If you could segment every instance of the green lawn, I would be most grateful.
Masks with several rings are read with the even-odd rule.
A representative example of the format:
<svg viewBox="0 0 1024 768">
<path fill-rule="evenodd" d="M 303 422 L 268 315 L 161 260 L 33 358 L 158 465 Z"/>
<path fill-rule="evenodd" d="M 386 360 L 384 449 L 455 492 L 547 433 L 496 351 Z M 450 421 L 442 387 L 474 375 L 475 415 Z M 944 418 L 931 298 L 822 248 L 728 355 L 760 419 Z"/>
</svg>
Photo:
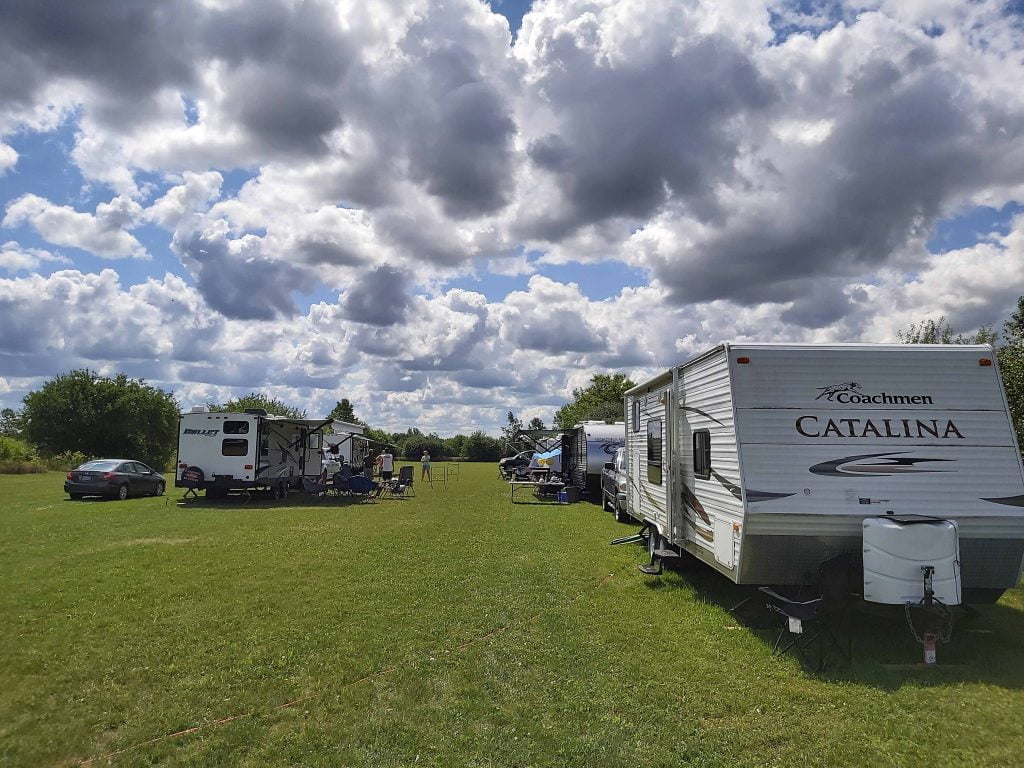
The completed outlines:
<svg viewBox="0 0 1024 768">
<path fill-rule="evenodd" d="M 1018 589 L 958 628 L 951 645 L 939 647 L 939 669 L 914 669 L 920 653 L 900 624 L 862 629 L 853 666 L 824 676 L 810 675 L 791 659 L 772 658 L 767 633 L 741 625 L 725 610 L 744 593 L 703 567 L 651 579 L 638 573 L 639 547 L 608 547 L 610 539 L 632 531 L 592 505 L 512 505 L 493 465 L 462 464 L 459 481 L 417 488 L 417 498 L 366 505 L 258 503 L 178 506 L 176 490 L 166 498 L 72 503 L 61 492 L 62 475 L 0 476 L 0 766 L 93 765 L 512 766 L 1020 766 L 1024 744 L 1024 594 Z"/>
</svg>

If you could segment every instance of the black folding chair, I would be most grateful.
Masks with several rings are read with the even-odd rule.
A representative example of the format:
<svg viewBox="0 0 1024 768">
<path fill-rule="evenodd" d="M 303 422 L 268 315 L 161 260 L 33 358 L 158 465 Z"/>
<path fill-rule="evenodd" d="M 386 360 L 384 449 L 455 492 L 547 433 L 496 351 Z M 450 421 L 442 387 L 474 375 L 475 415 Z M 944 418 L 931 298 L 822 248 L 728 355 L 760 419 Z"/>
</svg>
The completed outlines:
<svg viewBox="0 0 1024 768">
<path fill-rule="evenodd" d="M 783 623 L 773 646 L 773 654 L 779 655 L 792 651 L 808 666 L 820 671 L 824 668 L 827 649 L 835 649 L 847 663 L 852 659 L 852 641 L 848 619 L 851 599 L 853 556 L 847 553 L 832 558 L 821 563 L 818 569 L 817 596 L 809 600 L 791 599 L 766 586 L 759 589 L 770 599 L 766 607 L 783 617 Z M 817 664 L 812 662 L 814 648 L 817 647 Z M 846 638 L 846 647 L 840 641 L 840 635 Z"/>
<path fill-rule="evenodd" d="M 398 485 L 401 491 L 402 495 L 408 495 L 415 496 L 414 485 L 414 466 L 404 466 L 399 469 L 398 480 Z"/>
</svg>

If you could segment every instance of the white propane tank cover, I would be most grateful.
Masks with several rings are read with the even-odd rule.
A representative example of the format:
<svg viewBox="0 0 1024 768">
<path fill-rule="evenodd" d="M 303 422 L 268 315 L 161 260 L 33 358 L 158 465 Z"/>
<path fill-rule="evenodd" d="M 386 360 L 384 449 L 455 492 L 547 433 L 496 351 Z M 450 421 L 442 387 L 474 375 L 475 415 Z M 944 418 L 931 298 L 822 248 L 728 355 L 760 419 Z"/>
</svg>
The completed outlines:
<svg viewBox="0 0 1024 768">
<path fill-rule="evenodd" d="M 958 536 L 958 528 L 955 521 L 915 516 L 886 516 L 865 518 L 862 526 L 864 597 L 866 601 L 885 604 L 917 603 L 924 598 L 924 566 L 933 566 L 932 588 L 935 598 L 947 605 L 961 604 L 961 585 Z"/>
</svg>

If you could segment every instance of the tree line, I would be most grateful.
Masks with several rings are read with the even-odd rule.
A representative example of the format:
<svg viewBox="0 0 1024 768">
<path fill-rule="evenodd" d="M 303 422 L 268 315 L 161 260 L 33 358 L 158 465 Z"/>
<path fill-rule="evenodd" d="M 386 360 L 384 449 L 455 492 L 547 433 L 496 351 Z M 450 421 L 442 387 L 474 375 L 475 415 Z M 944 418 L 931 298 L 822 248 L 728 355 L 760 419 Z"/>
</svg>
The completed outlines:
<svg viewBox="0 0 1024 768">
<path fill-rule="evenodd" d="M 8 408 L 0 412 L 0 471 L 43 471 L 47 469 L 70 469 L 90 458 L 133 458 L 163 471 L 171 465 L 177 445 L 179 404 L 170 392 L 120 373 L 110 378 L 84 368 L 54 377 L 24 398 L 24 407 L 19 411 Z M 503 453 L 503 442 L 479 430 L 470 434 L 444 438 L 435 433 L 426 434 L 413 427 L 404 432 L 390 432 L 370 427 L 357 417 L 350 399 L 339 400 L 327 418 L 362 425 L 376 452 L 387 447 L 398 456 L 417 460 L 425 450 L 436 460 L 459 458 L 471 461 L 497 461 Z M 307 418 L 306 411 L 267 394 L 256 392 L 218 404 L 208 404 L 212 412 L 235 412 L 259 408 L 272 415 L 301 419 Z"/>
<path fill-rule="evenodd" d="M 92 457 L 135 458 L 162 470 L 171 463 L 177 442 L 179 405 L 172 393 L 125 375 L 103 376 L 86 368 L 56 376 L 25 396 L 20 412 L 6 407 L 0 414 L 0 471 L 26 466 L 56 469 L 70 468 Z M 352 401 L 342 398 L 330 413 L 328 418 L 363 425 L 375 451 L 388 447 L 398 456 L 416 460 L 425 450 L 435 459 L 460 458 L 472 461 L 495 461 L 515 448 L 510 438 L 525 425 L 509 410 L 500 438 L 491 437 L 481 430 L 445 438 L 412 427 L 403 432 L 389 432 L 371 427 L 358 418 Z M 898 335 L 903 343 L 990 343 L 994 345 L 1018 441 L 1024 445 L 1024 295 L 998 333 L 990 325 L 969 336 L 955 335 L 944 317 L 912 324 Z M 572 400 L 554 412 L 553 426 L 563 430 L 587 420 L 618 421 L 623 419 L 623 395 L 634 383 L 622 374 L 595 374 L 586 387 L 573 389 Z M 255 392 L 211 406 L 211 410 L 232 412 L 260 408 L 273 415 L 305 419 L 306 412 L 269 395 Z M 544 420 L 534 417 L 525 427 L 543 430 Z"/>
</svg>

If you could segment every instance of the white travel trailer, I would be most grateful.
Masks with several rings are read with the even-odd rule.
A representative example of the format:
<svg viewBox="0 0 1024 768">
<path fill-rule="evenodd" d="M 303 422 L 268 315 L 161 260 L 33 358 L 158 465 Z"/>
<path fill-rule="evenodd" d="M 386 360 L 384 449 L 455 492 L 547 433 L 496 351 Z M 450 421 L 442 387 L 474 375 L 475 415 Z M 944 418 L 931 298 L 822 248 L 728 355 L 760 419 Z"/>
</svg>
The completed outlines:
<svg viewBox="0 0 1024 768">
<path fill-rule="evenodd" d="M 281 496 L 304 477 L 314 478 L 320 475 L 323 468 L 324 427 L 331 426 L 336 433 L 328 437 L 331 443 L 344 442 L 345 436 L 362 433 L 362 426 L 326 419 L 298 419 L 270 416 L 261 410 L 250 410 L 243 413 L 212 413 L 206 406 L 196 406 L 191 412 L 180 415 L 175 486 L 196 489 L 205 489 L 208 497 L 224 496 L 228 491 L 267 488 Z"/>
<path fill-rule="evenodd" d="M 935 574 L 937 593 L 954 602 L 991 602 L 1020 581 L 1024 551 L 1024 475 L 995 356 L 989 345 L 723 344 L 626 392 L 628 513 L 646 524 L 653 566 L 661 553 L 688 552 L 740 584 L 791 585 L 812 583 L 817 566 L 831 557 L 848 553 L 864 564 L 865 598 L 894 604 L 921 598 L 921 569 L 934 559 L 947 564 Z M 936 525 L 906 527 L 922 520 Z M 946 550 L 934 550 L 940 537 Z"/>
<path fill-rule="evenodd" d="M 578 424 L 563 436 L 563 468 L 569 472 L 572 484 L 596 498 L 601 488 L 601 475 L 605 464 L 613 459 L 617 449 L 624 445 L 626 435 L 624 422 L 607 423 L 603 421 L 588 421 Z"/>
</svg>

